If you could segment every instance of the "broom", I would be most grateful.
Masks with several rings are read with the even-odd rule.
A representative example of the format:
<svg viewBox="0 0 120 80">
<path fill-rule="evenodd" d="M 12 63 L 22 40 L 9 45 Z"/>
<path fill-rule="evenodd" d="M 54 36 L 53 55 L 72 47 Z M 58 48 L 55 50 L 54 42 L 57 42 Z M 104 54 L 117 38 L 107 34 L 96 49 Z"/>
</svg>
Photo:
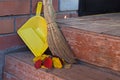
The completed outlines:
<svg viewBox="0 0 120 80">
<path fill-rule="evenodd" d="M 44 16 L 47 21 L 48 25 L 48 35 L 47 39 L 48 37 L 48 42 L 49 48 L 52 54 L 61 58 L 65 60 L 66 62 L 71 63 L 76 63 L 75 57 L 72 51 L 64 37 L 61 31 L 60 31 L 56 22 L 55 19 L 56 15 L 55 17 L 55 12 L 53 7 L 52 4 L 52 0 L 43 0 L 44 8 Z"/>
</svg>

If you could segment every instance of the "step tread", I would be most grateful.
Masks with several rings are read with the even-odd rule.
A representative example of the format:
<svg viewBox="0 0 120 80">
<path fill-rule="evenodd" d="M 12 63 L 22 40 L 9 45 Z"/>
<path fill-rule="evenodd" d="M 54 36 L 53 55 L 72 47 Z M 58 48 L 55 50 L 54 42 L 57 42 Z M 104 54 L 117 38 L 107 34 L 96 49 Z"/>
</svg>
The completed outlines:
<svg viewBox="0 0 120 80">
<path fill-rule="evenodd" d="M 89 31 L 99 33 L 110 35 L 120 37 L 120 25 L 119 27 L 120 23 L 120 13 L 110 13 L 108 14 L 101 14 L 86 16 L 84 16 L 76 18 L 71 18 L 59 20 L 57 22 L 63 25 L 66 25 L 67 27 L 71 27 L 80 29 Z"/>
<path fill-rule="evenodd" d="M 54 80 L 74 80 L 72 79 L 77 80 L 119 80 L 120 78 L 120 73 L 115 71 L 111 71 L 104 68 L 95 67 L 86 63 L 82 63 L 73 65 L 71 69 L 56 69 L 48 70 L 40 69 L 36 70 L 33 66 L 33 64 L 32 60 L 34 56 L 33 56 L 31 52 L 19 52 L 21 53 L 16 53 L 7 55 L 6 58 L 5 68 L 5 72 L 9 72 L 9 73 L 13 74 L 18 77 L 25 80 L 26 80 L 30 79 L 26 77 L 28 77 L 28 74 L 33 78 L 31 79 L 38 80 L 41 78 L 37 79 L 35 76 L 34 78 L 34 75 L 43 77 L 43 76 L 40 74 L 43 73 L 45 77 L 44 76 L 45 80 L 53 80 L 54 77 Z M 16 75 L 21 73 L 22 74 L 25 74 L 21 76 L 20 75 Z M 23 70 L 25 69 L 28 69 L 28 73 L 27 70 L 23 71 L 21 70 Z M 51 78 L 47 79 L 48 77 L 53 77 Z M 23 66 L 25 68 L 23 69 Z M 35 77 L 36 79 L 34 79 Z M 14 68 L 16 69 L 13 69 Z"/>
</svg>

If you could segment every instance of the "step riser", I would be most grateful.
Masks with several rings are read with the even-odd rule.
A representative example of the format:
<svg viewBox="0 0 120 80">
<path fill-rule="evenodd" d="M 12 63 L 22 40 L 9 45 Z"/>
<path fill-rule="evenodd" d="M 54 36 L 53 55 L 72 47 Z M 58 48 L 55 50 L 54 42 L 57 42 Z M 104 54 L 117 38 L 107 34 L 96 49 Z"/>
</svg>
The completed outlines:
<svg viewBox="0 0 120 80">
<path fill-rule="evenodd" d="M 100 66 L 110 68 L 115 70 L 120 71 L 120 38 L 118 37 L 117 37 L 101 34 L 91 32 L 78 29 L 67 27 L 62 27 L 61 29 L 64 35 L 75 54 L 77 58 L 83 61 L 94 64 Z"/>
</svg>

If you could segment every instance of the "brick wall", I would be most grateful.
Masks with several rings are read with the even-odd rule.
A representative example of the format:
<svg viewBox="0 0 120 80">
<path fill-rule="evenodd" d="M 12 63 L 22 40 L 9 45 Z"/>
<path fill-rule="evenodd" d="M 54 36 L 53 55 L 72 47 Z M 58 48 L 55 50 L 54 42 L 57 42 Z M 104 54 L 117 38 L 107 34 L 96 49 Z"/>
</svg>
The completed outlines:
<svg viewBox="0 0 120 80">
<path fill-rule="evenodd" d="M 25 46 L 21 39 L 19 37 L 16 32 L 21 26 L 22 25 L 33 15 L 35 14 L 36 6 L 36 5 L 38 1 L 43 1 L 41 0 L 0 0 L 0 11 L 1 9 L 0 14 L 0 80 L 2 76 L 1 73 L 2 75 L 2 69 L 4 62 L 4 54 L 10 51 L 13 51 L 17 49 Z M 67 16 L 68 17 L 75 17 L 77 16 L 77 12 L 72 10 L 73 11 L 64 11 L 60 12 L 59 7 L 59 0 L 53 0 L 53 4 L 56 11 L 58 15 L 57 14 L 57 18 L 63 18 L 66 14 Z"/>
</svg>

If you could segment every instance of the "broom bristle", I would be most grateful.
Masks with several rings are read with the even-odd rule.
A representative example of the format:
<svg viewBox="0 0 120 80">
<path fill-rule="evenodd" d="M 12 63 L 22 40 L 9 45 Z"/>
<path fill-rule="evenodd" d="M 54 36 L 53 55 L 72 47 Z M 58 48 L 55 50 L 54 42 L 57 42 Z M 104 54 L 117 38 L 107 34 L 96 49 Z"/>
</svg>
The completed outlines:
<svg viewBox="0 0 120 80">
<path fill-rule="evenodd" d="M 71 63 L 75 63 L 76 62 L 75 59 L 74 55 L 72 51 L 64 37 L 59 29 L 57 24 L 55 20 L 55 13 L 53 8 L 52 3 L 49 3 L 52 1 L 48 0 L 44 0 L 44 14 L 46 21 L 47 19 L 48 27 L 48 42 L 49 48 L 51 51 L 53 55 L 59 56 L 59 57 L 64 59 L 66 62 Z"/>
</svg>

